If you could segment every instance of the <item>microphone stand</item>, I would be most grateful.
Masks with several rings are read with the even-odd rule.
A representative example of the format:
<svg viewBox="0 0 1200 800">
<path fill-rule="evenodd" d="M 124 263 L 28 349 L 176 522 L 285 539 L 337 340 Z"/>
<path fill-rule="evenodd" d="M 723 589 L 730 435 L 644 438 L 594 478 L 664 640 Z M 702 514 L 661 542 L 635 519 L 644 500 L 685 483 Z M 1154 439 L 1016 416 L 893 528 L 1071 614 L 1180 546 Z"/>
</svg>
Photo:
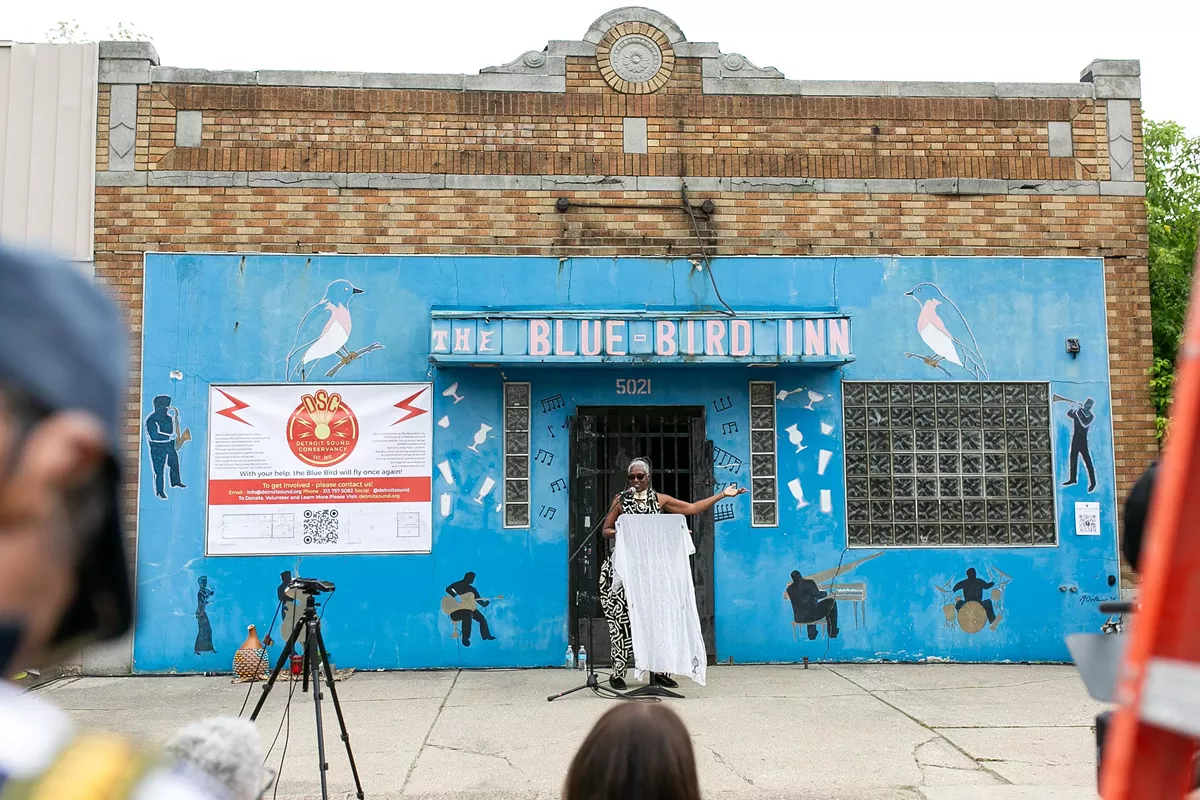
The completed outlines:
<svg viewBox="0 0 1200 800">
<path fill-rule="evenodd" d="M 584 568 L 586 585 L 586 596 L 588 600 L 588 628 L 587 635 L 588 643 L 587 676 L 584 684 L 547 697 L 547 701 L 552 701 L 584 689 L 591 689 L 597 696 L 608 699 L 627 699 L 623 694 L 611 688 L 600 685 L 594 666 L 594 618 L 595 607 L 598 603 L 598 596 L 593 594 L 592 587 L 596 585 L 594 568 L 595 564 L 595 536 L 604 524 L 604 519 L 588 534 L 568 560 L 568 565 L 582 555 L 582 564 Z"/>
</svg>

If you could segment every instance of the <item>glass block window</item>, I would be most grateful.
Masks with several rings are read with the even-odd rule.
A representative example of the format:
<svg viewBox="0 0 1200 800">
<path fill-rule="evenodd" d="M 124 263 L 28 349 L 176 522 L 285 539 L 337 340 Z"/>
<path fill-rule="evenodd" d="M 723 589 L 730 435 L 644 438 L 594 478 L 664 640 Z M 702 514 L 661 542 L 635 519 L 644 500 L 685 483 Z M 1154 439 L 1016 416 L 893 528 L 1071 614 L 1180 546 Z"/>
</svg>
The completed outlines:
<svg viewBox="0 0 1200 800">
<path fill-rule="evenodd" d="M 503 439 L 504 449 L 504 528 L 525 528 L 530 526 L 530 472 L 531 384 L 526 382 L 505 382 L 503 391 L 504 405 Z"/>
<path fill-rule="evenodd" d="M 1009 546 L 1055 545 L 1057 541 L 1051 445 L 1048 384 L 1027 383 L 904 383 L 848 382 L 844 384 L 844 407 L 848 543 L 856 547 Z"/>
<path fill-rule="evenodd" d="M 778 525 L 775 406 L 775 382 L 750 382 L 750 427 L 752 526 L 758 528 Z"/>
</svg>

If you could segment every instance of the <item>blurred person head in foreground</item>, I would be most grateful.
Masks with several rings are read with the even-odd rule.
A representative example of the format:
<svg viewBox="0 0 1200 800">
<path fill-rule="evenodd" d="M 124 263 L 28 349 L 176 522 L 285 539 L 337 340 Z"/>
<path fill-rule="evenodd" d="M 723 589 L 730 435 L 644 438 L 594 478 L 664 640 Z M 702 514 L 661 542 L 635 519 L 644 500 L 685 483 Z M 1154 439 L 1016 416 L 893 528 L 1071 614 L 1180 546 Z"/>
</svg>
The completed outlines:
<svg viewBox="0 0 1200 800">
<path fill-rule="evenodd" d="M 564 800 L 697 800 L 701 798 L 692 745 L 688 731 L 677 714 L 661 704 L 621 703 L 603 715 L 582 744 L 571 765 L 565 783 Z"/>
<path fill-rule="evenodd" d="M 1155 461 L 1146 470 L 1132 488 L 1125 502 L 1124 524 L 1121 545 L 1122 554 L 1134 572 L 1139 572 L 1140 559 L 1148 521 L 1150 504 L 1159 468 L 1159 461 Z"/>
<path fill-rule="evenodd" d="M 275 775 L 263 767 L 265 757 L 258 731 L 254 724 L 247 720 L 231 717 L 216 717 L 195 722 L 185 727 L 172 736 L 165 747 L 166 754 L 192 779 L 199 783 L 206 782 L 226 794 L 229 800 L 257 800 L 273 785 Z"/>
<path fill-rule="evenodd" d="M 90 641 L 114 640 L 129 630 L 132 622 L 132 601 L 117 499 L 121 472 L 117 449 L 128 367 L 124 328 L 114 305 L 73 265 L 0 247 L 0 677 L 25 668 L 50 664 Z M 214 797 L 115 736 L 75 734 L 68 717 L 45 698 L 0 681 L 0 792 L 25 796 L 190 799 Z"/>
<path fill-rule="evenodd" d="M 66 264 L 0 249 L 0 670 L 43 665 L 87 641 L 117 638 L 129 629 L 133 613 L 117 499 L 120 471 L 116 447 L 128 367 L 123 326 L 115 308 L 87 278 Z"/>
</svg>

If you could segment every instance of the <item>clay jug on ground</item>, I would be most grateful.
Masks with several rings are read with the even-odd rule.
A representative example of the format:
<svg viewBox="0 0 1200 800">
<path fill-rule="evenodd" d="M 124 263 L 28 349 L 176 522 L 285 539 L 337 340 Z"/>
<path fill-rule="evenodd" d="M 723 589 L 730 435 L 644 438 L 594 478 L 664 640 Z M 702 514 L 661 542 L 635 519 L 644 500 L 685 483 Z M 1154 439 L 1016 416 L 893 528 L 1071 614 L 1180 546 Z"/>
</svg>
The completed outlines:
<svg viewBox="0 0 1200 800">
<path fill-rule="evenodd" d="M 233 668 L 236 678 L 242 681 L 251 680 L 261 677 L 266 672 L 268 665 L 267 651 L 257 635 L 255 624 L 248 625 L 248 634 L 245 640 L 235 653 L 233 664 Z"/>
</svg>

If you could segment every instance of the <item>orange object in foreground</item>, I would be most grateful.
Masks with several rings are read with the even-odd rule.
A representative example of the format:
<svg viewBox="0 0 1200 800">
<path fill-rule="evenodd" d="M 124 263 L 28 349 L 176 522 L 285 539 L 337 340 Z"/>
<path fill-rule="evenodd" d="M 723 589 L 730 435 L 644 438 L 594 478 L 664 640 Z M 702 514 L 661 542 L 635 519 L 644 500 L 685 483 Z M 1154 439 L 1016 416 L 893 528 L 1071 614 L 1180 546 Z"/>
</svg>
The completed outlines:
<svg viewBox="0 0 1200 800">
<path fill-rule="evenodd" d="M 1193 784 L 1193 759 L 1200 736 L 1200 256 L 1198 252 L 1185 338 L 1179 352 L 1171 429 L 1150 506 L 1147 536 L 1140 561 L 1140 608 L 1133 619 L 1131 636 L 1117 687 L 1118 711 L 1105 748 L 1100 792 L 1104 800 L 1168 800 L 1185 797 Z"/>
</svg>

